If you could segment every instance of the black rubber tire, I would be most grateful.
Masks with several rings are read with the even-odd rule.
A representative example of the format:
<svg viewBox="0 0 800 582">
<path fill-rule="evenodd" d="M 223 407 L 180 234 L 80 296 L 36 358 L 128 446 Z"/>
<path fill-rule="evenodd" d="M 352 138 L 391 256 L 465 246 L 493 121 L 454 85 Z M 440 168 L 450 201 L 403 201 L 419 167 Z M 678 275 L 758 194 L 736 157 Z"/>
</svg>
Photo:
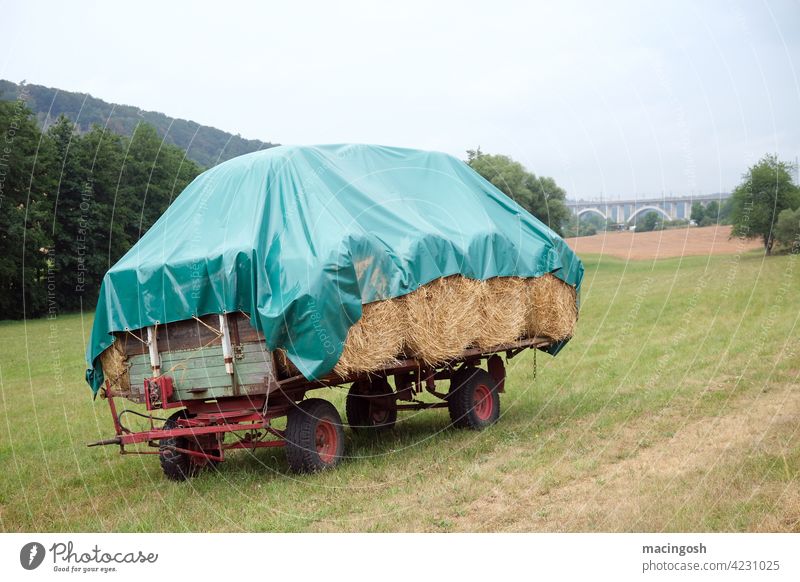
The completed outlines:
<svg viewBox="0 0 800 582">
<path fill-rule="evenodd" d="M 452 378 L 447 399 L 449 412 L 453 426 L 475 430 L 482 430 L 498 420 L 500 413 L 500 402 L 495 379 L 486 371 L 479 368 L 465 368 Z M 483 398 L 476 402 L 476 397 L 482 394 Z"/>
<path fill-rule="evenodd" d="M 355 382 L 351 387 L 346 398 L 346 415 L 350 428 L 357 432 L 376 432 L 390 430 L 394 427 L 397 419 L 397 411 L 396 407 L 380 408 L 376 411 L 373 404 L 377 398 L 393 395 L 392 387 L 385 378 L 378 378 L 371 381 L 366 394 L 362 386 Z M 381 412 L 385 413 L 382 416 L 375 416 Z"/>
<path fill-rule="evenodd" d="M 193 462 L 190 456 L 184 453 L 173 450 L 171 447 L 188 448 L 189 440 L 185 437 L 172 437 L 159 440 L 159 458 L 162 469 L 166 477 L 171 480 L 178 481 L 183 481 L 195 476 L 199 472 L 200 466 Z M 188 413 L 184 410 L 180 410 L 169 417 L 165 422 L 163 427 L 165 430 L 178 427 L 177 419 L 181 418 L 188 418 Z"/>
<path fill-rule="evenodd" d="M 305 400 L 299 403 L 288 412 L 285 434 L 285 445 L 287 462 L 291 470 L 298 473 L 311 473 L 331 468 L 341 460 L 344 452 L 344 434 L 341 418 L 335 407 L 326 400 L 316 398 Z M 321 431 L 325 435 L 324 442 L 317 441 Z"/>
</svg>

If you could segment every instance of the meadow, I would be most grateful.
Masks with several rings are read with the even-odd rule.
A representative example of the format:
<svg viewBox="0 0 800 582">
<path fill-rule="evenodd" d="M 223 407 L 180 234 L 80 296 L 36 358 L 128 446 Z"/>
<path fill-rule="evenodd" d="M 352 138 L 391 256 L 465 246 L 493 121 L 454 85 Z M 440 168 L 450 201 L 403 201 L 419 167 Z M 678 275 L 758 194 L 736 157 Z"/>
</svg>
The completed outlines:
<svg viewBox="0 0 800 582">
<path fill-rule="evenodd" d="M 556 357 L 529 352 L 510 360 L 500 422 L 481 434 L 449 428 L 446 410 L 401 414 L 395 431 L 375 438 L 346 431 L 348 458 L 334 471 L 308 476 L 290 475 L 280 448 L 231 454 L 228 461 L 184 484 L 164 480 L 156 456 L 120 456 L 114 447 L 86 448 L 86 443 L 113 435 L 106 401 L 93 399 L 82 375 L 91 314 L 60 315 L 53 319 L 0 322 L 0 529 L 8 531 L 800 531 L 800 256 L 765 257 L 756 250 L 739 254 L 633 261 L 588 255 L 579 324 L 574 340 Z M 344 389 L 320 389 L 311 395 L 331 399 L 343 414 Z"/>
</svg>

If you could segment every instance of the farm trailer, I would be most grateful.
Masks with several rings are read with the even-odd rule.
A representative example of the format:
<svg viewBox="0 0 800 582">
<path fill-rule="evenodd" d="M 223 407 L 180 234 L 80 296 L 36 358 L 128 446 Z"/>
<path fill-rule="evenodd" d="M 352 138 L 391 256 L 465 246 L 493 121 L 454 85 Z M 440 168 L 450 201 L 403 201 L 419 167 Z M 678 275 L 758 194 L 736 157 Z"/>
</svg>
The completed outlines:
<svg viewBox="0 0 800 582">
<path fill-rule="evenodd" d="M 166 478 L 185 481 L 205 467 L 225 460 L 228 450 L 285 447 L 289 469 L 298 472 L 313 472 L 335 466 L 344 456 L 343 423 L 335 406 L 321 398 L 306 398 L 306 393 L 317 388 L 350 385 L 346 400 L 346 415 L 349 426 L 356 431 L 392 429 L 399 411 L 447 407 L 455 427 L 480 430 L 497 421 L 500 411 L 499 394 L 504 391 L 505 367 L 501 354 L 508 360 L 527 348 L 547 349 L 554 342 L 547 338 L 522 339 L 486 350 L 466 349 L 458 357 L 434 367 L 412 357 L 399 358 L 393 365 L 372 373 L 342 376 L 332 373 L 313 381 L 286 367 L 274 353 L 266 349 L 263 336 L 254 329 L 245 313 L 237 312 L 221 315 L 209 315 L 184 321 L 115 333 L 115 348 L 121 369 L 114 385 L 108 378 L 100 394 L 109 404 L 116 436 L 89 445 L 119 445 L 121 454 L 157 454 Z M 149 424 L 149 430 L 135 431 L 126 426 L 126 415 L 144 416 Z M 147 413 L 118 408 L 115 399 L 121 397 L 146 406 Z M 286 416 L 286 427 L 283 431 L 272 427 L 273 420 Z M 426 391 L 439 401 L 423 402 L 416 397 Z M 449 381 L 448 392 L 437 391 L 437 381 Z M 174 411 L 167 419 L 155 416 L 160 411 Z M 394 378 L 395 391 L 388 380 Z"/>
</svg>

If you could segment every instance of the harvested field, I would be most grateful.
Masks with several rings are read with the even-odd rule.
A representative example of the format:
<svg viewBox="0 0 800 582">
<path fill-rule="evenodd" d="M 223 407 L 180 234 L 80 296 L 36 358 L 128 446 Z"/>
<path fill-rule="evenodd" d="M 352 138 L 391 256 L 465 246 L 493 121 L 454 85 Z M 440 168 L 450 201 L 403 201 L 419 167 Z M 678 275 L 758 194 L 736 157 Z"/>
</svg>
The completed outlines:
<svg viewBox="0 0 800 582">
<path fill-rule="evenodd" d="M 746 240 L 730 238 L 731 226 L 709 226 L 636 233 L 629 231 L 601 233 L 593 236 L 568 238 L 567 242 L 572 249 L 579 254 L 602 254 L 624 259 L 641 260 L 688 256 L 728 254 L 734 254 L 762 248 L 758 239 Z"/>
<path fill-rule="evenodd" d="M 0 322 L 0 472 L 0 528 L 5 531 L 689 531 L 800 531 L 800 368 L 797 341 L 800 274 L 796 256 L 763 257 L 750 252 L 734 262 L 730 256 L 692 257 L 649 263 L 588 256 L 580 322 L 574 340 L 555 358 L 526 352 L 511 360 L 499 424 L 481 433 L 448 429 L 447 411 L 401 413 L 395 430 L 378 438 L 348 433 L 348 458 L 337 470 L 310 476 L 290 475 L 282 452 L 244 450 L 187 484 L 166 483 L 156 458 L 121 456 L 111 448 L 87 448 L 84 443 L 109 437 L 113 431 L 106 401 L 92 398 L 84 379 L 83 351 L 91 319 L 76 314 L 25 322 Z M 313 392 L 344 410 L 345 389 Z"/>
</svg>

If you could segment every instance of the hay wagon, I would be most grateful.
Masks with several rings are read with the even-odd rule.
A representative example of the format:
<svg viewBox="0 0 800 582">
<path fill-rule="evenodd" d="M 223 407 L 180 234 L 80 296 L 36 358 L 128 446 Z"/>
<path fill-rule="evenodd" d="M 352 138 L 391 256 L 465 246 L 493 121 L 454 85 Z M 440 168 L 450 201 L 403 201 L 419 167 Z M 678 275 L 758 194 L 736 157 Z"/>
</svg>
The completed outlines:
<svg viewBox="0 0 800 582">
<path fill-rule="evenodd" d="M 389 366 L 367 373 L 340 374 L 332 373 L 312 382 L 291 367 L 285 357 L 265 349 L 263 337 L 251 327 L 248 316 L 239 312 L 212 316 L 120 333 L 113 353 L 109 354 L 109 373 L 112 368 L 110 357 L 126 362 L 125 381 L 111 377 L 100 394 L 109 404 L 116 436 L 90 445 L 119 445 L 122 454 L 158 454 L 164 474 L 172 480 L 183 480 L 196 474 L 203 468 L 225 460 L 229 450 L 284 446 L 289 467 L 295 472 L 311 472 L 334 466 L 344 455 L 343 423 L 336 408 L 325 399 L 305 397 L 309 391 L 324 387 L 349 386 L 346 401 L 346 420 L 353 431 L 387 431 L 394 426 L 399 411 L 448 408 L 453 426 L 480 430 L 495 422 L 501 413 L 499 396 L 505 388 L 505 365 L 502 357 L 511 358 L 527 348 L 547 348 L 553 341 L 547 338 L 522 339 L 488 349 L 470 348 L 445 363 L 433 366 L 413 357 L 399 358 Z M 135 431 L 126 427 L 126 415 L 144 416 L 150 424 L 149 430 Z M 121 397 L 145 405 L 146 414 L 125 408 L 121 410 L 114 400 Z M 286 416 L 285 430 L 273 428 L 273 421 Z M 436 402 L 421 402 L 418 397 L 424 392 L 433 396 Z M 450 386 L 444 392 L 437 389 L 444 381 Z"/>
<path fill-rule="evenodd" d="M 104 276 L 87 353 L 87 381 L 95 395 L 107 397 L 116 435 L 93 445 L 119 445 L 122 453 L 158 454 L 166 476 L 183 480 L 207 465 L 222 461 L 230 450 L 285 447 L 291 469 L 310 472 L 335 465 L 343 456 L 342 418 L 330 402 L 306 394 L 320 387 L 347 386 L 346 418 L 353 430 L 381 430 L 393 427 L 399 411 L 447 407 L 454 425 L 478 430 L 496 421 L 505 380 L 504 355 L 507 359 L 526 349 L 537 348 L 555 355 L 572 335 L 584 266 L 560 237 L 461 161 L 442 153 L 364 145 L 280 146 L 229 160 L 201 174 L 178 196 L 163 215 Z M 131 409 L 117 406 L 121 398 L 145 405 Z M 144 418 L 146 430 L 131 422 L 136 415 Z"/>
</svg>

